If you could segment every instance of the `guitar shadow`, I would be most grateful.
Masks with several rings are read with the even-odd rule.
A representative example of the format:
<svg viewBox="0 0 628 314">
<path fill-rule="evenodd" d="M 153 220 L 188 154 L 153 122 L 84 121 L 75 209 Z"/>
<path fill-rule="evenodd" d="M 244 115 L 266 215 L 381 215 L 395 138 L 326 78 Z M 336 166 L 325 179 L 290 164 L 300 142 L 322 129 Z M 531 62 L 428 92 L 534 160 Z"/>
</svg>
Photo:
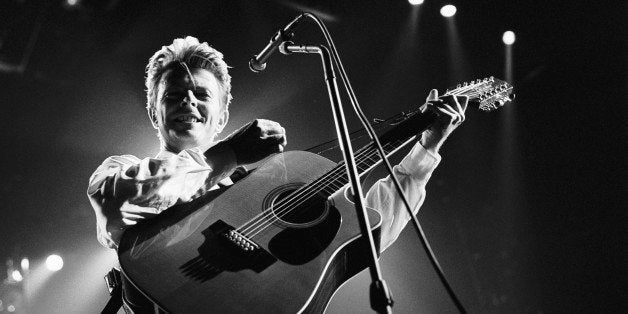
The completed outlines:
<svg viewBox="0 0 628 314">
<path fill-rule="evenodd" d="M 204 282 L 214 278 L 224 271 L 232 272 L 236 272 L 249 269 L 259 273 L 274 263 L 276 259 L 264 249 L 259 247 L 247 251 L 224 235 L 234 229 L 220 219 L 202 232 L 205 237 L 205 241 L 198 249 L 199 255 L 184 263 L 180 268 L 184 275 L 200 282 Z"/>
<path fill-rule="evenodd" d="M 185 275 L 196 280 L 200 282 L 204 282 L 214 278 L 220 274 L 223 270 L 211 264 L 204 259 L 200 255 L 183 264 L 180 268 Z"/>
</svg>

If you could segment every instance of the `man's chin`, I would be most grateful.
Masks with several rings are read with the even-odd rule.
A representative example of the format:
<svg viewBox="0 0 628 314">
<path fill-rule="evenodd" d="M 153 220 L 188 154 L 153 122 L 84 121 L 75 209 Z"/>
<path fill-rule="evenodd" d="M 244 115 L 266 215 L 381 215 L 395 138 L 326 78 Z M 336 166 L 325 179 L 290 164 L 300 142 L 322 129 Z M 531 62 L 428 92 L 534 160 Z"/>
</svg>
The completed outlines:
<svg viewBox="0 0 628 314">
<path fill-rule="evenodd" d="M 201 138 L 196 133 L 191 130 L 179 130 L 175 132 L 170 132 L 167 142 L 174 146 L 187 148 L 194 147 L 200 145 Z"/>
</svg>

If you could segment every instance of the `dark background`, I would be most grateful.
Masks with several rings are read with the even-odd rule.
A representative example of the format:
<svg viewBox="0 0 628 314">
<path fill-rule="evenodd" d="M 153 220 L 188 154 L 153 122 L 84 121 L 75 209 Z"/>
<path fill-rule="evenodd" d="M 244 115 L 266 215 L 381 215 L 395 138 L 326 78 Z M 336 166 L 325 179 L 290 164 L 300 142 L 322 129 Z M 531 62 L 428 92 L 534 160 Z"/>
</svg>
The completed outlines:
<svg viewBox="0 0 628 314">
<path fill-rule="evenodd" d="M 456 1 L 455 35 L 439 12 L 443 1 L 428 1 L 417 9 L 404 1 L 83 1 L 71 8 L 61 1 L 3 0 L 0 9 L 0 96 L 2 152 L 0 194 L 0 259 L 30 257 L 32 270 L 30 312 L 98 312 L 109 299 L 101 276 L 115 263 L 115 254 L 99 246 L 95 236 L 95 218 L 85 194 L 89 174 L 109 155 L 128 153 L 141 157 L 156 155 L 159 143 L 144 111 L 143 69 L 152 53 L 178 36 L 193 35 L 222 51 L 232 68 L 234 100 L 226 135 L 248 121 L 259 117 L 278 121 L 287 129 L 290 150 L 302 150 L 332 138 L 335 134 L 318 56 L 272 56 L 266 71 L 257 75 L 248 70 L 247 60 L 264 46 L 275 31 L 303 10 L 321 14 L 332 34 L 367 116 L 384 118 L 422 103 L 430 88 L 442 90 L 459 82 L 493 75 L 504 79 L 505 56 L 501 33 L 512 29 L 518 38 L 513 48 L 513 83 L 518 97 L 514 103 L 491 114 L 469 109 L 466 121 L 441 150 L 443 160 L 428 185 L 428 194 L 419 218 L 453 288 L 469 312 L 510 313 L 575 312 L 621 312 L 627 301 L 626 172 L 626 3 L 559 1 Z M 397 312 L 456 312 L 409 228 L 381 258 L 383 271 L 395 296 Z M 337 292 L 328 309 L 329 313 L 368 311 L 368 274 L 364 272 Z M 65 258 L 65 269 L 53 274 L 36 274 L 37 267 L 49 253 L 58 253 Z M 311 23 L 298 31 L 297 42 L 321 44 L 322 40 Z M 27 66 L 18 72 L 10 66 L 21 63 Z M 359 127 L 351 117 L 352 130 Z"/>
</svg>

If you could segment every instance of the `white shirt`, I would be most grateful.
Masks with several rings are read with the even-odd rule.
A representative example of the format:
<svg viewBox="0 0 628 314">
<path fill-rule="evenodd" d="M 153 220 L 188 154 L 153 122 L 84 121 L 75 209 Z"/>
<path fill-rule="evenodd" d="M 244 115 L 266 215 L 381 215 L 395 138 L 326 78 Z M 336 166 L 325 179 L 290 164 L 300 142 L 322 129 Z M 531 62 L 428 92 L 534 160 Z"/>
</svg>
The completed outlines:
<svg viewBox="0 0 628 314">
<path fill-rule="evenodd" d="M 115 195 L 121 184 L 134 184 L 138 192 L 121 206 L 138 206 L 152 208 L 157 214 L 176 204 L 188 202 L 202 195 L 206 192 L 218 188 L 217 183 L 228 185 L 233 184 L 228 176 L 236 168 L 235 157 L 231 151 L 220 152 L 208 160 L 200 149 L 196 148 L 182 151 L 178 154 L 162 151 L 154 158 L 140 159 L 132 155 L 112 156 L 106 159 L 96 170 L 89 179 L 88 195 L 96 213 L 97 223 L 97 236 L 100 243 L 109 248 L 117 247 L 123 229 L 110 223 L 119 214 L 119 210 L 111 210 L 104 206 L 105 195 Z M 442 157 L 436 153 L 430 152 L 417 143 L 398 165 L 393 169 L 415 214 L 417 213 L 425 198 L 425 186 Z M 380 247 L 382 251 L 394 242 L 410 219 L 402 201 L 398 198 L 393 182 L 387 177 L 377 181 L 366 194 L 366 205 L 379 210 L 382 216 Z"/>
</svg>

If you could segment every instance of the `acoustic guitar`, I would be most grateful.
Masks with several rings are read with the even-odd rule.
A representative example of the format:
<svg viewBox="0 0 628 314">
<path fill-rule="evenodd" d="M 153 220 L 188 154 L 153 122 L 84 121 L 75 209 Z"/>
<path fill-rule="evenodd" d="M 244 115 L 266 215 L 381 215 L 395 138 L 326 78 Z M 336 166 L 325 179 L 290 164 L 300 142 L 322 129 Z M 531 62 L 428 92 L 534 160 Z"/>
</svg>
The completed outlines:
<svg viewBox="0 0 628 314">
<path fill-rule="evenodd" d="M 342 284 L 367 266 L 367 245 L 361 238 L 343 162 L 337 164 L 316 154 L 302 151 L 290 151 L 269 157 L 254 171 L 228 189 L 215 190 L 189 203 L 173 206 L 153 219 L 144 221 L 125 231 L 118 249 L 119 260 L 122 272 L 137 289 L 164 311 L 178 313 L 322 313 L 331 297 Z M 505 82 L 492 77 L 461 84 L 444 95 L 465 95 L 482 110 L 493 110 L 509 102 L 513 87 Z M 436 119 L 434 114 L 417 112 L 406 114 L 405 119 L 381 137 L 381 142 L 387 154 L 392 154 L 415 139 L 418 130 L 427 128 Z M 362 174 L 378 164 L 381 160 L 372 145 L 368 145 L 355 152 L 357 166 Z M 377 243 L 381 219 L 378 210 L 368 208 L 368 217 Z"/>
</svg>

